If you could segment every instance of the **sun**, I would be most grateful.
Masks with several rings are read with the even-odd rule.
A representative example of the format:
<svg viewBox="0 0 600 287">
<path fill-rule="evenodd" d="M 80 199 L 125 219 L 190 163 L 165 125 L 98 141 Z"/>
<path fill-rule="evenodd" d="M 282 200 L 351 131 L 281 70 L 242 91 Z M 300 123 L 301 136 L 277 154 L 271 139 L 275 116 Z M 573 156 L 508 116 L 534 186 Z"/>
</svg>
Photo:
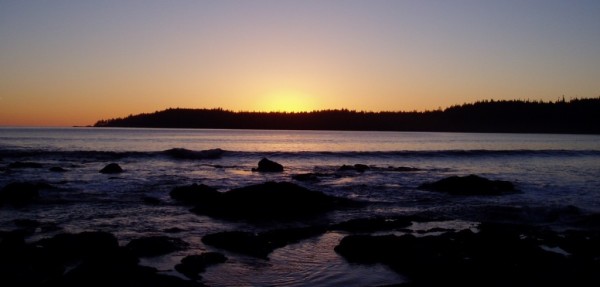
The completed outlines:
<svg viewBox="0 0 600 287">
<path fill-rule="evenodd" d="M 296 90 L 280 90 L 272 92 L 266 94 L 260 104 L 261 110 L 279 112 L 298 112 L 311 111 L 316 109 L 316 99 L 313 95 Z"/>
</svg>

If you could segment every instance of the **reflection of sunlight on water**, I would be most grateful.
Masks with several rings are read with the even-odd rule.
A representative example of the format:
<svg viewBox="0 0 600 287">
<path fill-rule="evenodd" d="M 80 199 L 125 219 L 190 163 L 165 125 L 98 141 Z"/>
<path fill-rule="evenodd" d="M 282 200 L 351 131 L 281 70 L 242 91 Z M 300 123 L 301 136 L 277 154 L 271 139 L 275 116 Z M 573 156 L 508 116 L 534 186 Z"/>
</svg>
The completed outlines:
<svg viewBox="0 0 600 287">
<path fill-rule="evenodd" d="M 266 261 L 238 256 L 234 254 L 228 254 L 230 262 L 210 268 L 203 274 L 204 282 L 210 286 L 375 286 L 401 283 L 407 280 L 382 265 L 371 265 L 349 264 L 340 256 L 335 253 L 334 248 L 345 235 L 337 232 L 328 232 L 322 236 L 286 246 L 276 250 L 269 256 L 270 260 Z"/>
</svg>

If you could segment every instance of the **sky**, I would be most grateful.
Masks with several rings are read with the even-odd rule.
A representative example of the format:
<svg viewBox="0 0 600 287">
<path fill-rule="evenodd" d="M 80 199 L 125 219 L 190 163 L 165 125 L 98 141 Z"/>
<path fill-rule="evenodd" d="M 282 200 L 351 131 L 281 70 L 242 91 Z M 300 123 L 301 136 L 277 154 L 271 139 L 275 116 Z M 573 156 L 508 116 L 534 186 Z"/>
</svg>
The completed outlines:
<svg viewBox="0 0 600 287">
<path fill-rule="evenodd" d="M 449 1 L 355 0 L 275 1 L 248 0 L 182 1 L 111 1 L 63 0 L 39 1 L 0 0 L 0 126 L 57 126 L 90 125 L 100 120 L 172 108 L 220 108 L 237 111 L 305 111 L 343 108 L 370 111 L 395 111 L 430 110 L 486 99 L 513 99 L 553 101 L 560 99 L 600 97 L 600 1 L 555 0 Z"/>
</svg>

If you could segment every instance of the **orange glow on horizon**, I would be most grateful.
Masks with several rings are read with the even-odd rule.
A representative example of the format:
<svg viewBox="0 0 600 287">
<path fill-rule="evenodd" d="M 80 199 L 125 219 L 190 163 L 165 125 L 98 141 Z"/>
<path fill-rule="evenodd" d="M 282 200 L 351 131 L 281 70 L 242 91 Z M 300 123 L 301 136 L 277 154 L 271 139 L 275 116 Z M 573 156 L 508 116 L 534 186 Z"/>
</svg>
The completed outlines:
<svg viewBox="0 0 600 287">
<path fill-rule="evenodd" d="M 257 103 L 257 110 L 269 112 L 306 112 L 316 110 L 318 109 L 316 98 L 309 94 L 296 90 L 279 90 L 268 93 L 261 97 Z"/>
<path fill-rule="evenodd" d="M 32 4 L 27 1 L 5 1 L 0 3 L 0 126 L 53 126 L 92 125 L 97 121 L 175 108 L 205 109 L 220 108 L 233 111 L 294 112 L 334 109 L 365 111 L 425 111 L 484 100 L 555 100 L 562 96 L 584 98 L 600 96 L 600 48 L 598 33 L 600 0 L 578 5 L 541 5 L 487 1 L 458 5 L 449 1 L 358 1 L 350 5 L 344 1 L 192 1 L 176 5 L 161 1 L 155 5 L 129 1 L 111 4 L 94 2 L 86 5 L 58 5 L 48 2 Z"/>
</svg>

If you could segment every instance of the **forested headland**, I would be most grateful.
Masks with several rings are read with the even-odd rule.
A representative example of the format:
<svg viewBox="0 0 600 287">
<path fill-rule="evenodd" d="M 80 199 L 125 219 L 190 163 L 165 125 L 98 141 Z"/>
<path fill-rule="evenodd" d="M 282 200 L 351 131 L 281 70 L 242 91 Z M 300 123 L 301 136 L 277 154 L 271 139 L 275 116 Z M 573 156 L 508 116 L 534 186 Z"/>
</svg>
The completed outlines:
<svg viewBox="0 0 600 287">
<path fill-rule="evenodd" d="M 223 129 L 275 129 L 298 130 L 361 130 L 384 131 L 426 131 L 449 132 L 499 132 L 522 133 L 567 133 L 600 134 L 600 98 L 561 100 L 554 102 L 513 100 L 509 101 L 498 101 L 490 100 L 453 106 L 447 108 L 430 111 L 394 112 L 378 112 L 356 111 L 344 109 L 303 112 L 237 112 L 220 109 L 192 109 L 172 108 L 152 113 L 146 113 L 119 118 L 98 121 L 94 127 L 140 127 L 163 128 L 200 128 Z"/>
</svg>

